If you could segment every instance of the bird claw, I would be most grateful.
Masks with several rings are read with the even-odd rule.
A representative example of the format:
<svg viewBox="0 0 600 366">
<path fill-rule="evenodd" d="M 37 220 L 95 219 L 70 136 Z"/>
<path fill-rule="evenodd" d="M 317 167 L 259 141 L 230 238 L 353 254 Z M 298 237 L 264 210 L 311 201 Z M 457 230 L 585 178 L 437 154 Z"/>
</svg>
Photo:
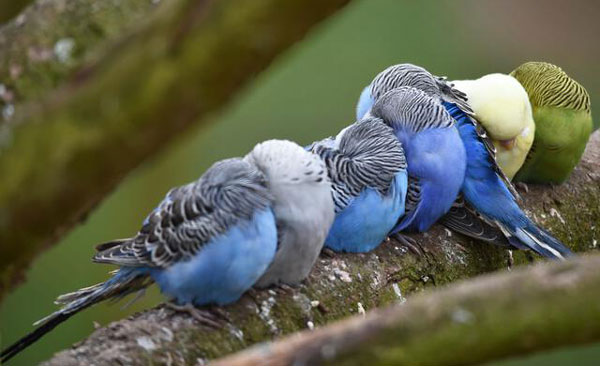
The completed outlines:
<svg viewBox="0 0 600 366">
<path fill-rule="evenodd" d="M 507 261 L 508 271 L 511 271 L 514 264 L 514 262 L 513 251 L 509 249 L 507 250 L 508 254 L 508 259 Z"/>
<path fill-rule="evenodd" d="M 222 329 L 226 324 L 231 322 L 230 318 L 223 309 L 217 306 L 211 306 L 206 309 L 200 309 L 189 303 L 185 305 L 179 305 L 172 302 L 167 302 L 165 306 L 176 312 L 186 313 L 199 322 L 199 323 L 214 329 Z"/>
<path fill-rule="evenodd" d="M 295 289 L 287 284 L 281 283 L 275 287 L 275 291 L 276 291 L 280 294 L 286 295 L 290 295 L 294 293 L 295 291 Z"/>
<path fill-rule="evenodd" d="M 321 251 L 321 255 L 328 258 L 333 258 L 335 257 L 335 253 L 332 249 L 324 247 Z"/>
<path fill-rule="evenodd" d="M 522 182 L 517 182 L 513 185 L 518 189 L 526 193 L 529 193 L 529 189 L 526 183 Z"/>
<path fill-rule="evenodd" d="M 405 235 L 400 233 L 397 233 L 392 235 L 392 237 L 414 254 L 420 257 L 422 257 L 426 254 L 424 250 L 418 242 L 414 239 Z"/>
</svg>

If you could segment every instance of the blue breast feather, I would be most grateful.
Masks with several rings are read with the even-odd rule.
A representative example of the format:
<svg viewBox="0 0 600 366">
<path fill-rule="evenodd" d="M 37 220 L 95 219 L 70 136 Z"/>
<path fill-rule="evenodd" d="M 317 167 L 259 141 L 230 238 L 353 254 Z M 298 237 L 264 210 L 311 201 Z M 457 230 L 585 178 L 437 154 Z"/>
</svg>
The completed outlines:
<svg viewBox="0 0 600 366">
<path fill-rule="evenodd" d="M 403 171 L 396 174 L 392 186 L 384 197 L 377 190 L 370 188 L 365 189 L 342 211 L 336 217 L 325 242 L 325 246 L 335 251 L 350 252 L 367 252 L 377 247 L 386 237 L 404 211 L 404 204 L 407 187 L 407 173 Z"/>
<path fill-rule="evenodd" d="M 224 234 L 213 239 L 202 248 L 195 256 L 188 261 L 177 263 L 165 269 L 150 269 L 149 273 L 165 294 L 171 297 L 179 304 L 193 303 L 195 305 L 216 304 L 220 305 L 234 302 L 247 290 L 253 285 L 264 272 L 273 259 L 277 244 L 277 235 L 274 214 L 269 208 L 255 213 L 252 221 L 240 223 L 236 226 L 231 228 Z"/>
<path fill-rule="evenodd" d="M 393 229 L 394 233 L 402 230 L 422 232 L 426 231 L 442 216 L 449 210 L 456 198 L 463 184 L 466 164 L 466 155 L 458 131 L 454 128 L 447 128 L 427 129 L 415 134 L 399 128 L 395 131 L 397 137 L 403 144 L 407 161 L 409 175 L 417 178 L 421 187 L 421 197 L 416 210 L 402 218 L 401 222 Z"/>
<path fill-rule="evenodd" d="M 370 92 L 370 86 L 366 86 L 362 91 L 357 104 L 356 111 L 356 119 L 360 121 L 369 110 L 370 110 L 374 103 L 373 99 Z"/>
</svg>

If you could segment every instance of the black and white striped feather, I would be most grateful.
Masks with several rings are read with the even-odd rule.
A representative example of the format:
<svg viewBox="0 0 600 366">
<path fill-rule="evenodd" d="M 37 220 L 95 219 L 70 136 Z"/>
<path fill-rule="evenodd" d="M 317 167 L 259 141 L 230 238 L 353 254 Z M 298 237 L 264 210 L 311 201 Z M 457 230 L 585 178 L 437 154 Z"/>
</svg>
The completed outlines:
<svg viewBox="0 0 600 366">
<path fill-rule="evenodd" d="M 473 208 L 460 196 L 454 203 L 449 212 L 440 219 L 440 223 L 452 230 L 461 234 L 506 248 L 513 248 L 505 233 L 496 222 L 490 221 L 480 214 Z"/>
<path fill-rule="evenodd" d="M 449 128 L 454 126 L 455 121 L 442 105 L 433 97 L 421 90 L 408 86 L 402 86 L 390 90 L 377 99 L 370 112 L 372 116 L 380 118 L 393 127 L 417 133 L 428 129 Z"/>
<path fill-rule="evenodd" d="M 329 138 L 315 143 L 311 146 L 311 150 L 322 158 L 328 170 L 331 181 L 336 213 L 340 212 L 344 209 L 367 187 L 375 188 L 382 196 L 387 194 L 397 173 L 406 169 L 407 166 L 403 148 L 390 127 L 377 118 L 367 118 L 348 127 L 339 134 L 336 140 Z"/>
<path fill-rule="evenodd" d="M 272 203 L 272 197 L 268 190 L 264 175 L 254 166 L 238 158 L 217 162 L 197 181 L 171 190 L 160 204 L 147 218 L 138 234 L 132 238 L 101 244 L 96 248 L 102 250 L 93 257 L 94 262 L 115 264 L 120 266 L 139 267 L 143 266 L 165 268 L 178 261 L 190 259 L 197 253 L 213 238 L 224 233 L 231 227 L 244 220 L 250 220 L 255 212 L 269 207 Z"/>
</svg>

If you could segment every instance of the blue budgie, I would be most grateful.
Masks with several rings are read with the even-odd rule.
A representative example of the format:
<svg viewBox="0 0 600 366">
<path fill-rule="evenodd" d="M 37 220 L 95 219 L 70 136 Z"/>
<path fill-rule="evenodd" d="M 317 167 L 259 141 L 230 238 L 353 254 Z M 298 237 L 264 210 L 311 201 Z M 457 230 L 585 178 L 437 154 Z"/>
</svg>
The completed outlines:
<svg viewBox="0 0 600 366">
<path fill-rule="evenodd" d="M 571 251 L 544 229 L 540 228 L 527 217 L 517 204 L 516 195 L 509 181 L 504 175 L 495 160 L 495 149 L 483 130 L 475 121 L 465 95 L 457 90 L 443 78 L 434 76 L 421 67 L 409 64 L 402 64 L 390 67 L 379 74 L 361 96 L 357 112 L 366 111 L 373 100 L 378 101 L 383 93 L 401 86 L 410 86 L 420 89 L 432 97 L 447 110 L 456 122 L 454 128 L 458 131 L 466 153 L 467 163 L 461 192 L 468 204 L 473 207 L 479 217 L 484 221 L 483 225 L 472 226 L 474 215 L 469 215 L 467 210 L 454 210 L 444 218 L 445 224 L 461 233 L 496 243 L 495 236 L 490 236 L 480 230 L 481 226 L 498 227 L 511 245 L 520 249 L 530 249 L 543 256 L 558 259 L 571 255 Z M 409 175 L 411 165 L 409 159 Z"/>
<path fill-rule="evenodd" d="M 310 148 L 325 161 L 332 183 L 336 217 L 324 245 L 334 251 L 351 252 L 367 252 L 378 246 L 388 235 L 403 213 L 407 188 L 407 177 L 405 156 L 401 145 L 394 135 L 392 129 L 376 118 L 370 118 L 351 125 L 343 130 L 335 139 L 331 138 L 314 143 Z"/>
<path fill-rule="evenodd" d="M 378 96 L 376 102 L 370 110 L 369 115 L 380 118 L 393 129 L 405 152 L 408 169 L 408 186 L 405 212 L 391 233 L 397 233 L 402 230 L 422 232 L 427 230 L 442 216 L 449 210 L 456 198 L 463 183 L 466 164 L 466 155 L 453 119 L 439 102 L 422 91 L 411 87 L 400 87 Z M 412 243 L 405 237 L 396 235 L 404 244 L 412 248 Z"/>
<path fill-rule="evenodd" d="M 197 312 L 193 314 L 199 321 L 204 316 L 209 325 L 211 313 L 195 309 L 191 305 L 222 305 L 235 301 L 281 260 L 276 250 L 301 243 L 288 241 L 291 232 L 314 226 L 305 224 L 306 215 L 299 216 L 297 222 L 289 219 L 290 212 L 303 214 L 306 204 L 295 208 L 294 201 L 286 203 L 285 191 L 292 195 L 297 181 L 312 193 L 311 186 L 321 187 L 315 191 L 324 191 L 325 213 L 319 217 L 327 228 L 316 229 L 317 243 L 307 233 L 303 233 L 306 242 L 319 248 L 309 250 L 318 252 L 322 245 L 326 233 L 333 218 L 333 206 L 327 174 L 316 169 L 325 169 L 320 159 L 293 143 L 284 141 L 269 141 L 259 145 L 244 159 L 235 158 L 217 162 L 195 182 L 171 190 L 160 204 L 145 220 L 141 229 L 134 237 L 100 244 L 94 262 L 114 264 L 120 267 L 108 281 L 58 297 L 56 302 L 63 305 L 62 309 L 37 322 L 38 328 L 2 352 L 1 361 L 6 361 L 61 323 L 80 311 L 104 300 L 121 298 L 129 294 L 141 291 L 153 282 L 157 283 L 163 293 L 172 299 L 176 308 Z M 283 279 L 296 282 L 306 275 L 315 260 L 305 254 L 302 265 L 298 265 L 287 278 L 273 275 L 273 283 Z M 284 166 L 286 160 L 291 166 L 314 165 L 314 174 L 308 174 L 304 171 L 282 170 L 281 174 L 272 172 Z"/>
</svg>

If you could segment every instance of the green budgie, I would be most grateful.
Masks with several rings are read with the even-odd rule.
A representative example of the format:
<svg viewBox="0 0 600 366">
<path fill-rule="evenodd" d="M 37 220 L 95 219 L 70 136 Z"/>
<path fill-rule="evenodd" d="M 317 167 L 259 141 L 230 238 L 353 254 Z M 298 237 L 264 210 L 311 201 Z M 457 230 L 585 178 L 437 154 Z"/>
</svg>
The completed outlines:
<svg viewBox="0 0 600 366">
<path fill-rule="evenodd" d="M 527 92 L 532 106 L 534 120 L 536 125 L 534 142 L 524 164 L 515 177 L 516 181 L 539 183 L 561 183 L 566 180 L 582 156 L 593 127 L 590 99 L 588 94 L 584 87 L 568 76 L 560 67 L 544 62 L 529 62 L 520 66 L 511 73 L 523 86 Z"/>
</svg>

